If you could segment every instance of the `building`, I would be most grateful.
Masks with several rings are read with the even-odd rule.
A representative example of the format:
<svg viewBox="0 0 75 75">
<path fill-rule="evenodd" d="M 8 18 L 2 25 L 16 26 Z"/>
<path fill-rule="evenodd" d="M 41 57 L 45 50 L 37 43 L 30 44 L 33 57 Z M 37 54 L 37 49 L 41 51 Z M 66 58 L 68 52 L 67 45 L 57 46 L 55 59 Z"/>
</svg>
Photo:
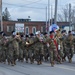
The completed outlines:
<svg viewBox="0 0 75 75">
<path fill-rule="evenodd" d="M 21 25 L 19 24 L 24 24 L 24 34 L 28 34 L 33 33 L 35 34 L 36 30 L 37 31 L 45 32 L 46 30 L 46 22 L 44 21 L 35 21 L 27 20 L 25 21 L 24 19 L 20 20 L 20 19 L 17 21 L 3 21 L 3 30 L 6 35 L 11 35 L 11 32 L 14 31 L 15 31 L 15 25 L 17 24 Z M 69 23 L 67 22 L 57 22 L 57 25 L 59 25 L 59 27 L 64 28 L 65 26 L 69 26 Z"/>
</svg>

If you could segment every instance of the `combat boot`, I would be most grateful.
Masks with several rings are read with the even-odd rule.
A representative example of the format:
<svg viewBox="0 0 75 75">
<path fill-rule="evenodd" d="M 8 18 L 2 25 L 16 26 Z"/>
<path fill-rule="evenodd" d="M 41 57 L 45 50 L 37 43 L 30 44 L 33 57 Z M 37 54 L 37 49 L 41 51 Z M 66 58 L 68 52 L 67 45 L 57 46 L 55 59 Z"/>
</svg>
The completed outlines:
<svg viewBox="0 0 75 75">
<path fill-rule="evenodd" d="M 10 62 L 8 62 L 8 65 L 10 65 Z"/>
<path fill-rule="evenodd" d="M 16 61 L 14 61 L 14 65 L 16 65 Z"/>
<path fill-rule="evenodd" d="M 62 62 L 66 61 L 64 60 L 66 59 L 62 59 Z"/>
<path fill-rule="evenodd" d="M 37 61 L 37 65 L 40 65 L 40 63 L 41 62 Z"/>
<path fill-rule="evenodd" d="M 72 63 L 72 59 L 69 59 L 69 63 Z"/>
<path fill-rule="evenodd" d="M 11 64 L 11 66 L 14 66 L 14 61 L 12 61 Z"/>
<path fill-rule="evenodd" d="M 42 61 L 39 61 L 39 64 L 42 64 Z"/>
<path fill-rule="evenodd" d="M 51 67 L 54 67 L 54 63 L 52 61 L 51 63 Z"/>
</svg>

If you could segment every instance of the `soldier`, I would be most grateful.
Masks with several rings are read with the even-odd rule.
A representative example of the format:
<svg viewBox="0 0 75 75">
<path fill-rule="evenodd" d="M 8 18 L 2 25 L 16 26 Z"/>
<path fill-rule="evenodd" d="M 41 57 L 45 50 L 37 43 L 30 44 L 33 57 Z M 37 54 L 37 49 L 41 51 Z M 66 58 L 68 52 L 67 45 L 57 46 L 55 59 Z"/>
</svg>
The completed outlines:
<svg viewBox="0 0 75 75">
<path fill-rule="evenodd" d="M 0 32 L 0 62 L 2 62 L 2 57 L 1 59 L 2 55 L 2 40 L 1 42 L 2 38 L 2 32 Z"/>
<path fill-rule="evenodd" d="M 14 66 L 14 51 L 13 42 L 13 38 L 15 37 L 11 36 L 8 40 L 7 45 L 8 43 L 8 45 L 7 57 L 8 65 L 12 64 L 10 65 Z"/>
<path fill-rule="evenodd" d="M 68 33 L 68 35 L 66 39 L 65 39 L 66 51 L 66 55 L 68 58 L 70 64 L 72 62 L 72 58 L 74 54 L 74 38 L 70 30 Z"/>
<path fill-rule="evenodd" d="M 43 52 L 44 54 L 43 49 L 42 37 L 40 37 L 40 31 L 38 31 L 36 32 L 35 43 L 35 60 L 36 60 L 38 65 L 42 64 Z"/>
<path fill-rule="evenodd" d="M 50 39 L 48 39 L 50 47 L 49 45 L 49 49 L 50 57 L 51 66 L 53 67 L 54 66 L 54 62 L 58 60 L 57 56 L 58 54 L 57 47 L 57 43 L 54 35 L 54 31 L 50 31 Z"/>
<path fill-rule="evenodd" d="M 23 56 L 24 46 L 24 42 L 23 35 L 21 35 L 21 40 L 19 42 L 19 61 L 20 59 L 23 63 Z"/>
<path fill-rule="evenodd" d="M 31 64 L 34 63 L 34 35 L 35 34 L 31 33 L 29 39 L 29 45 L 30 43 L 29 48 L 29 56 Z"/>
<path fill-rule="evenodd" d="M 67 36 L 66 35 L 66 31 L 64 30 L 60 33 L 62 33 L 62 37 L 63 41 L 62 40 L 63 48 L 63 55 L 64 55 L 62 60 L 63 62 L 67 60 L 65 59 L 66 55 L 66 47 L 65 43 Z"/>
<path fill-rule="evenodd" d="M 19 33 L 17 33 L 14 38 L 13 41 L 14 54 L 14 65 L 16 65 L 16 60 L 19 59 L 20 51 L 19 43 L 21 42 L 21 35 L 20 37 Z"/>
<path fill-rule="evenodd" d="M 29 53 L 29 37 L 30 36 L 26 35 L 25 42 L 24 43 L 25 47 L 24 54 L 25 52 L 24 56 L 26 60 L 26 63 L 28 63 Z"/>
<path fill-rule="evenodd" d="M 64 57 L 63 52 L 63 40 L 62 35 L 60 29 L 56 31 L 56 36 L 55 34 L 58 46 L 58 57 L 59 61 L 57 62 L 62 63 L 63 55 Z"/>
<path fill-rule="evenodd" d="M 2 60 L 5 64 L 6 63 L 7 53 L 6 55 L 7 51 L 7 41 L 8 41 L 5 36 L 5 34 L 3 34 L 3 38 L 1 39 L 2 43 Z"/>
<path fill-rule="evenodd" d="M 49 47 L 48 48 L 49 44 L 48 44 L 44 42 L 43 42 L 44 46 L 44 57 L 45 61 L 48 61 L 49 53 L 48 51 Z M 47 33 L 45 31 L 43 41 L 45 41 L 47 41 L 45 40 L 49 37 Z"/>
</svg>

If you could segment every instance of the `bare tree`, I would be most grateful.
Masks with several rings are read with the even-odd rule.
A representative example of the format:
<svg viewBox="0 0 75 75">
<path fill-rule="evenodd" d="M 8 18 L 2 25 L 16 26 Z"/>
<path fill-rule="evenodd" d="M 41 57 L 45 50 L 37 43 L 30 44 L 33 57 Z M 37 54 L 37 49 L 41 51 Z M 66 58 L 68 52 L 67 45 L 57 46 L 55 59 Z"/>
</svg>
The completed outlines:
<svg viewBox="0 0 75 75">
<path fill-rule="evenodd" d="M 69 20 L 69 9 L 68 5 L 64 5 L 66 6 L 63 8 L 62 7 L 61 13 L 58 14 L 58 19 L 59 21 L 63 21 L 68 22 Z"/>
</svg>

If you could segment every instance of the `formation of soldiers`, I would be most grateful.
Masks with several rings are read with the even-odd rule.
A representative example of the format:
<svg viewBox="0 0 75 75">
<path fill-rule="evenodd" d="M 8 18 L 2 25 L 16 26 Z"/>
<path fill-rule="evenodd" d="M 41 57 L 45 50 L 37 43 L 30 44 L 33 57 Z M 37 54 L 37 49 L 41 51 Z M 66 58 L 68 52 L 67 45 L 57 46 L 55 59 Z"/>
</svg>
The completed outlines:
<svg viewBox="0 0 75 75">
<path fill-rule="evenodd" d="M 60 64 L 65 61 L 66 61 L 66 57 L 67 57 L 70 64 L 72 62 L 72 58 L 74 54 L 74 51 L 75 39 L 70 30 L 68 33 L 68 35 L 66 35 L 66 31 L 62 31 L 61 33 L 60 29 L 55 32 L 53 31 L 50 31 L 50 34 L 47 34 L 46 32 L 43 34 L 40 33 L 40 31 L 37 31 L 35 36 L 31 33 L 30 35 L 26 35 L 25 39 L 24 39 L 22 34 L 21 36 L 18 32 L 16 35 L 12 35 L 8 38 L 6 38 L 5 33 L 4 35 L 1 31 L 0 34 L 0 62 L 6 63 L 6 59 L 8 63 L 8 65 L 12 65 L 12 66 L 16 65 L 16 60 L 23 62 L 26 61 L 26 63 L 30 62 L 31 64 L 35 63 L 33 62 L 36 61 L 38 65 L 42 64 L 43 61 L 50 61 L 52 67 L 53 67 L 55 63 L 60 63 Z"/>
</svg>

